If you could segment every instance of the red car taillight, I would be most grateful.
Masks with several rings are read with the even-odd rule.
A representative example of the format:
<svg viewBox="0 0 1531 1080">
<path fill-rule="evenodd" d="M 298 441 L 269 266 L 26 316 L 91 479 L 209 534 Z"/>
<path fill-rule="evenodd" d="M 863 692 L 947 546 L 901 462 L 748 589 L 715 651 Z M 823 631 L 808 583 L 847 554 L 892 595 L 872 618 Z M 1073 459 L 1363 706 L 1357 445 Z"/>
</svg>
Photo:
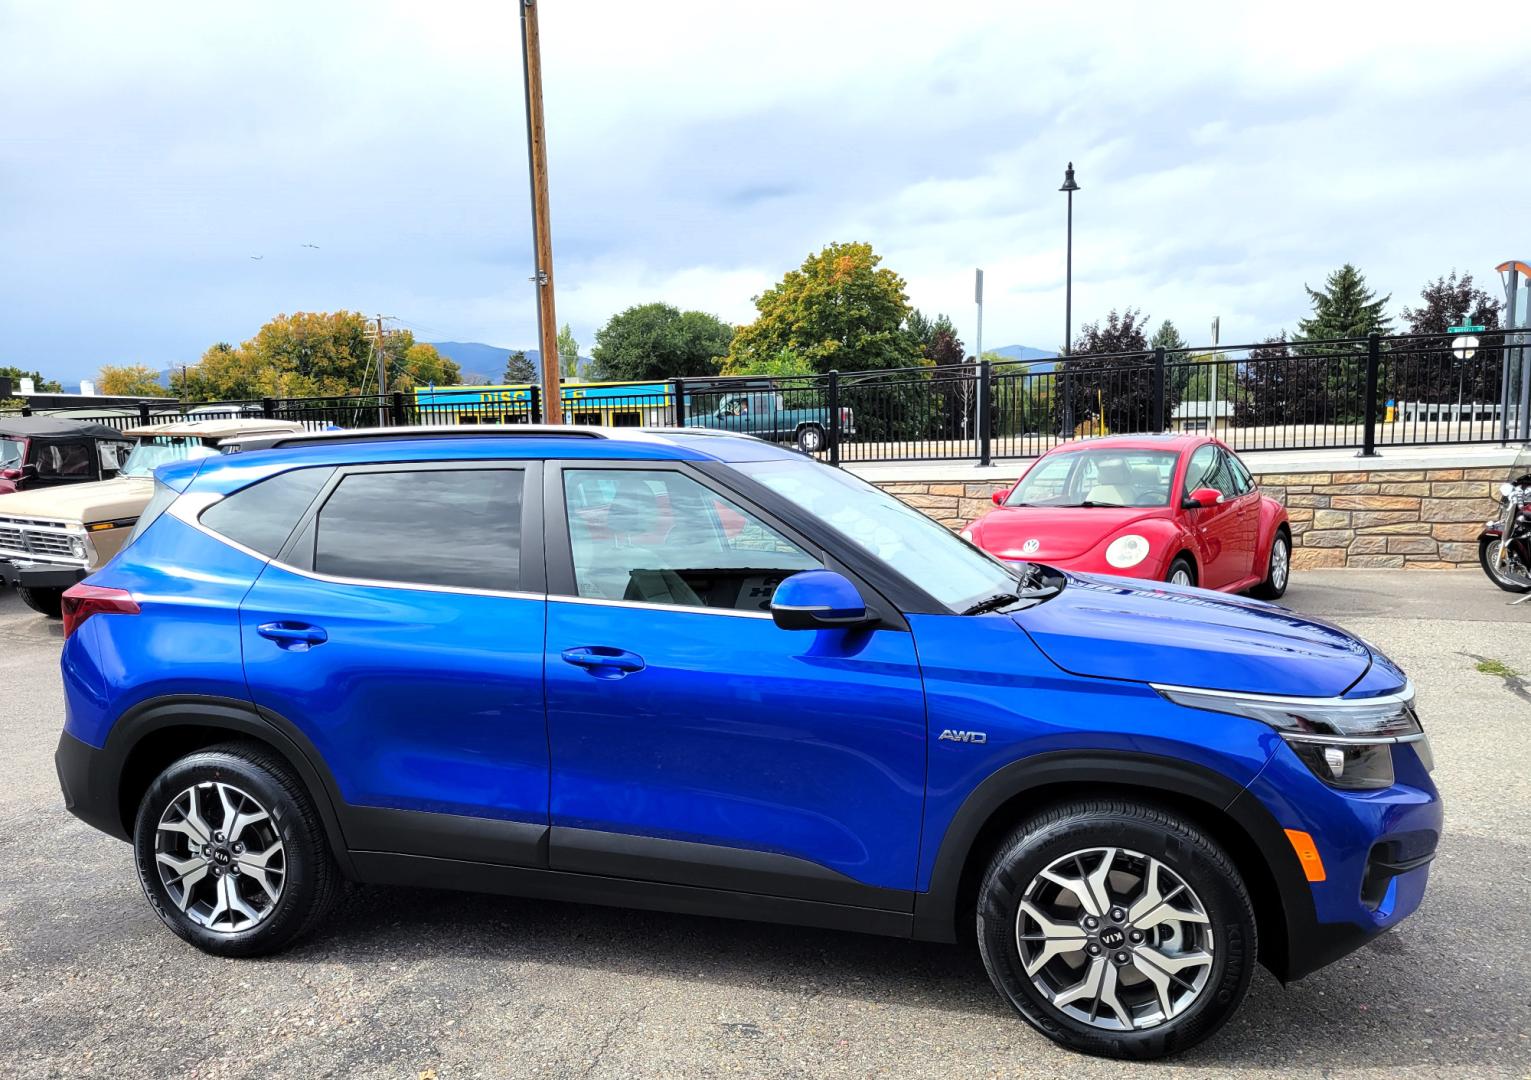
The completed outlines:
<svg viewBox="0 0 1531 1080">
<path fill-rule="evenodd" d="M 140 612 L 139 606 L 130 593 L 125 590 L 79 583 L 66 590 L 62 597 L 62 614 L 64 635 L 66 639 L 91 616 L 100 613 L 111 613 L 135 615 Z"/>
</svg>

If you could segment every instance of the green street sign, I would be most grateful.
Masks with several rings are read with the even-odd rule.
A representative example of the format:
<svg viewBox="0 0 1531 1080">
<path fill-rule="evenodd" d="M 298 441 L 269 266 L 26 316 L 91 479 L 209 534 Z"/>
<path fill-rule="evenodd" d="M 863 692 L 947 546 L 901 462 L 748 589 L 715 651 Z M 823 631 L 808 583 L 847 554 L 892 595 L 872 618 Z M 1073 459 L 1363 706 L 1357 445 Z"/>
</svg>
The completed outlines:
<svg viewBox="0 0 1531 1080">
<path fill-rule="evenodd" d="M 1486 329 L 1485 325 L 1473 324 L 1463 324 L 1449 327 L 1447 333 L 1466 333 L 1479 332 Z"/>
</svg>

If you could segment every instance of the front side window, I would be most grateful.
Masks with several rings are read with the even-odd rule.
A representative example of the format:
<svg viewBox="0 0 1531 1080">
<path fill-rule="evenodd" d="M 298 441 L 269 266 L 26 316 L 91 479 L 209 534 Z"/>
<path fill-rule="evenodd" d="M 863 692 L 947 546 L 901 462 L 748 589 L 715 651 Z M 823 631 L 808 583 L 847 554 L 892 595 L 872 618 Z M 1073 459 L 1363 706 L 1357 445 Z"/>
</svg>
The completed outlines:
<svg viewBox="0 0 1531 1080">
<path fill-rule="evenodd" d="M 205 445 L 198 436 L 152 436 L 141 440 L 133 447 L 122 467 L 121 476 L 149 477 L 158 466 L 172 462 L 217 456 L 218 452 L 214 446 Z"/>
<path fill-rule="evenodd" d="M 1184 487 L 1184 492 L 1187 497 L 1197 489 L 1210 488 L 1220 491 L 1224 490 L 1218 484 L 1221 471 L 1219 456 L 1216 447 L 1208 444 L 1197 448 L 1191 456 L 1187 469 Z"/>
<path fill-rule="evenodd" d="M 371 581 L 512 592 L 519 588 L 522 504 L 525 471 L 506 469 L 453 469 L 354 473 L 341 479 L 317 513 L 314 570 L 323 575 Z"/>
<path fill-rule="evenodd" d="M 668 470 L 566 469 L 563 474 L 576 588 L 582 597 L 749 611 L 767 611 L 778 583 L 795 572 L 821 568 L 819 561 L 750 512 L 681 473 Z"/>
<path fill-rule="evenodd" d="M 778 460 L 734 464 L 734 468 L 820 519 L 849 541 L 887 564 L 943 604 L 961 611 L 976 601 L 1016 590 L 1016 578 L 1002 563 L 963 540 L 942 525 L 880 489 L 844 471 L 806 461 Z"/>
<path fill-rule="evenodd" d="M 1254 489 L 1255 485 L 1251 475 L 1240 459 L 1230 452 L 1225 452 L 1224 457 L 1236 494 L 1241 496 L 1247 494 Z"/>
</svg>

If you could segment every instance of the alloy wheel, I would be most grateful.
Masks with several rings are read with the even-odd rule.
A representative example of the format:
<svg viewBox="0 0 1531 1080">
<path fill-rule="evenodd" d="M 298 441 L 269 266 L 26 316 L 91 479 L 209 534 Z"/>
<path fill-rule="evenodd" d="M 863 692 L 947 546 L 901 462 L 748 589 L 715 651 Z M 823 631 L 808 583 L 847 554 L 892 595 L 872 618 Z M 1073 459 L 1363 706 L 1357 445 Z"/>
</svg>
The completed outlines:
<svg viewBox="0 0 1531 1080">
<path fill-rule="evenodd" d="M 1214 939 L 1206 908 L 1187 882 L 1162 861 L 1124 848 L 1098 847 L 1068 853 L 1034 876 L 1020 899 L 1015 934 L 1022 965 L 1034 988 L 1057 1009 L 1076 1021 L 1104 1030 L 1137 1030 L 1161 1025 L 1184 1014 L 1204 993 L 1214 965 Z"/>
<path fill-rule="evenodd" d="M 169 802 L 161 816 L 155 834 L 155 861 L 161 882 L 172 903 L 196 924 L 217 933 L 237 933 L 253 928 L 271 915 L 281 897 L 287 869 L 284 845 L 268 810 L 246 792 L 225 782 L 202 782 L 186 789 Z"/>
<path fill-rule="evenodd" d="M 1192 583 L 1190 575 L 1184 568 L 1175 570 L 1170 579 L 1170 583 L 1180 586 L 1190 587 Z"/>
<path fill-rule="evenodd" d="M 1270 573 L 1270 583 L 1278 591 L 1284 589 L 1289 571 L 1290 560 L 1288 543 L 1279 535 L 1273 545 L 1271 558 Z"/>
</svg>

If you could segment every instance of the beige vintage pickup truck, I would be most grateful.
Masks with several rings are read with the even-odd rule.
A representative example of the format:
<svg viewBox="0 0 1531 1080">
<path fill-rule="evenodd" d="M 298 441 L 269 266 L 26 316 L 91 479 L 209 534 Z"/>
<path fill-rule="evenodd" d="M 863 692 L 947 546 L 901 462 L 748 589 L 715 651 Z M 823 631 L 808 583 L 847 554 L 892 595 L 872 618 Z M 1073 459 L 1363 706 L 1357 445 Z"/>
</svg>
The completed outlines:
<svg viewBox="0 0 1531 1080">
<path fill-rule="evenodd" d="M 130 429 L 124 432 L 134 445 L 115 479 L 12 493 L 0 500 L 0 585 L 15 585 L 23 601 L 36 611 L 55 617 L 59 616 L 62 592 L 106 562 L 122 547 L 153 493 L 153 470 L 164 463 L 220 454 L 219 443 L 226 439 L 305 430 L 299 422 L 261 419 L 211 419 L 172 422 Z"/>
</svg>

